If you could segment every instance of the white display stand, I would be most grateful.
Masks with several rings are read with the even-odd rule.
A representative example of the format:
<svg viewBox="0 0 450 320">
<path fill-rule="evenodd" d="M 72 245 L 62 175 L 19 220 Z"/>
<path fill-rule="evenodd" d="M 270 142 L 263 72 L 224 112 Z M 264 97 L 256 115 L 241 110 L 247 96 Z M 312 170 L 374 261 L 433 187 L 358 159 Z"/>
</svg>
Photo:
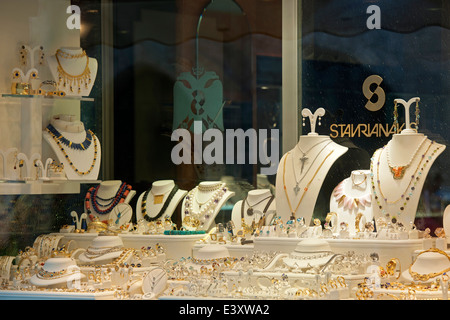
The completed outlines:
<svg viewBox="0 0 450 320">
<path fill-rule="evenodd" d="M 418 204 L 423 186 L 427 175 L 433 163 L 440 154 L 445 150 L 445 146 L 429 140 L 424 134 L 418 133 L 411 127 L 409 119 L 409 107 L 419 98 L 414 98 L 406 102 L 400 99 L 395 100 L 405 106 L 406 121 L 405 128 L 401 133 L 395 134 L 386 146 L 376 151 L 373 156 L 371 169 L 372 171 L 372 183 L 375 185 L 373 201 L 373 210 L 375 221 L 389 213 L 391 218 L 395 218 L 406 227 L 411 225 L 415 218 Z M 396 165 L 396 169 L 390 169 Z M 393 170 L 397 170 L 395 174 Z"/>
<path fill-rule="evenodd" d="M 112 180 L 110 181 L 104 181 L 100 183 L 98 191 L 97 196 L 103 199 L 109 199 L 114 197 L 117 193 L 119 189 L 123 182 L 119 180 Z M 95 217 L 102 221 L 108 221 L 117 217 L 114 212 L 114 210 L 108 213 L 104 214 L 100 214 L 96 212 L 93 208 L 92 197 L 89 202 L 90 202 L 91 214 Z M 131 189 L 130 191 L 124 200 L 122 204 L 128 204 L 135 195 L 136 191 Z M 84 209 L 87 213 L 86 203 Z M 126 223 L 123 220 L 122 223 Z M 131 219 L 131 215 L 129 218 Z"/>
<path fill-rule="evenodd" d="M 313 114 L 307 109 L 303 110 L 302 115 L 309 118 L 311 123 L 311 132 L 307 135 L 301 135 L 296 147 L 284 155 L 281 160 L 278 168 L 276 182 L 276 202 L 277 214 L 285 221 L 289 220 L 294 213 L 295 218 L 304 217 L 306 225 L 310 224 L 318 194 L 329 170 L 336 160 L 348 151 L 348 148 L 337 144 L 331 140 L 329 136 L 319 135 L 315 132 L 315 125 L 317 117 L 324 114 L 324 110 L 320 108 Z M 297 195 L 295 188 L 298 181 Z M 300 173 L 303 166 L 303 174 Z"/>
<path fill-rule="evenodd" d="M 443 226 L 446 237 L 445 236 L 447 244 L 450 242 L 449 240 L 450 230 L 450 205 L 448 205 L 445 209 L 443 215 Z"/>
<path fill-rule="evenodd" d="M 211 200 L 214 194 L 214 191 L 203 191 L 197 192 L 198 190 L 203 188 L 207 189 L 218 184 L 221 184 L 226 187 L 226 185 L 219 181 L 203 181 L 205 182 L 200 182 L 198 186 L 192 190 L 188 192 L 188 197 L 191 193 L 194 199 L 191 199 L 192 209 L 197 212 L 199 211 L 199 203 L 205 203 Z M 211 228 L 214 221 L 221 209 L 226 203 L 229 199 L 236 194 L 227 188 L 227 190 L 220 199 L 214 206 L 212 210 L 205 219 L 202 226 L 198 226 L 197 230 L 203 230 L 207 231 Z M 186 215 L 186 196 L 182 203 L 181 217 L 183 222 Z M 184 223 L 182 227 L 186 227 Z M 188 231 L 191 228 L 187 227 Z"/>
<path fill-rule="evenodd" d="M 258 189 L 249 191 L 247 197 L 243 200 L 237 202 L 234 206 L 232 212 L 232 220 L 237 230 L 242 229 L 242 218 L 247 225 L 251 225 L 254 220 L 257 224 L 261 219 L 265 214 L 265 226 L 269 223 L 271 219 L 276 213 L 276 203 L 273 199 L 269 205 L 269 202 L 273 196 L 270 189 Z M 249 215 L 247 211 L 250 205 L 253 210 L 253 214 Z M 242 209 L 244 209 L 243 217 L 242 214 Z M 267 204 L 270 206 L 266 209 Z"/>
<path fill-rule="evenodd" d="M 58 90 L 65 92 L 67 96 L 82 96 L 86 97 L 89 96 L 96 78 L 98 67 L 98 63 L 96 59 L 87 56 L 83 56 L 76 58 L 66 58 L 58 54 L 59 63 L 55 53 L 55 55 L 49 56 L 47 60 L 48 65 L 54 80 L 58 85 Z M 74 90 L 70 90 L 70 85 L 68 82 L 64 88 L 63 84 L 64 80 L 60 81 L 59 79 L 61 75 L 58 70 L 58 65 L 68 74 L 75 76 L 81 75 L 85 70 L 88 63 L 89 73 L 88 78 L 90 78 L 90 82 L 85 84 L 86 79 L 82 80 L 80 84 L 78 84 L 76 79 L 72 85 Z M 83 49 L 78 47 L 66 47 L 58 49 L 65 54 L 76 56 L 82 54 Z M 80 87 L 80 93 L 78 90 Z"/>
<path fill-rule="evenodd" d="M 169 195 L 174 187 L 176 183 L 172 180 L 160 180 L 152 183 L 152 186 L 145 199 L 146 203 L 146 215 L 152 219 L 156 217 L 160 212 L 168 199 Z M 175 210 L 187 193 L 187 191 L 185 190 L 178 189 L 170 201 L 165 211 L 158 219 L 163 220 L 166 218 L 171 218 Z M 144 215 L 142 211 L 142 202 L 147 192 L 143 192 L 139 197 L 137 201 L 136 210 L 136 220 L 138 221 L 144 219 Z M 155 195 L 163 195 L 163 197 L 159 203 L 155 203 Z"/>
<path fill-rule="evenodd" d="M 96 136 L 92 138 L 95 139 L 86 150 L 74 150 L 67 146 L 63 146 L 65 151 L 76 168 L 83 172 L 88 172 L 92 164 L 94 164 L 94 168 L 87 174 L 83 175 L 78 174 L 70 165 L 69 161 L 61 151 L 60 148 L 53 138 L 45 129 L 42 134 L 44 139 L 50 147 L 54 154 L 50 157 L 57 160 L 64 165 L 66 175 L 69 180 L 97 180 L 99 174 L 101 162 L 101 146 L 100 142 Z M 82 143 L 86 138 L 86 133 L 84 125 L 81 121 L 75 119 L 74 115 L 57 115 L 52 117 L 50 123 L 67 139 L 75 143 Z M 95 154 L 95 144 L 97 144 L 97 154 Z M 96 157 L 95 164 L 94 161 L 94 157 Z"/>
<path fill-rule="evenodd" d="M 330 212 L 335 212 L 337 215 L 336 225 L 338 226 L 343 222 L 348 223 L 348 230 L 351 235 L 355 235 L 357 232 L 357 225 L 356 227 L 357 217 L 360 219 L 358 225 L 359 230 L 363 232 L 365 222 L 373 221 L 372 198 L 372 191 L 370 177 L 370 170 L 356 170 L 351 172 L 351 177 L 344 180 L 334 189 L 330 199 Z M 362 217 L 358 217 L 358 214 L 362 214 Z"/>
</svg>

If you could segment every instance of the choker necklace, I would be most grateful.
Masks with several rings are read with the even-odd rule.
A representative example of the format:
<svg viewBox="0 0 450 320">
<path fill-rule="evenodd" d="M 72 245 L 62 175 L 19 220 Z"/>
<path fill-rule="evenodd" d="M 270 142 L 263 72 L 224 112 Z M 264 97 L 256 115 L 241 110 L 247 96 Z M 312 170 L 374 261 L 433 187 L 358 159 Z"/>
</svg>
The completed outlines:
<svg viewBox="0 0 450 320">
<path fill-rule="evenodd" d="M 339 206 L 343 205 L 345 210 L 350 210 L 354 208 L 358 208 L 360 206 L 363 208 L 371 206 L 371 194 L 370 192 L 365 195 L 358 197 L 351 197 L 345 194 L 344 190 L 345 190 L 345 179 L 334 189 L 333 194 L 334 197 L 338 203 Z"/>
<path fill-rule="evenodd" d="M 154 221 L 158 219 L 164 214 L 172 200 L 174 196 L 178 190 L 178 186 L 175 184 L 170 193 L 167 199 L 164 203 L 161 209 L 155 217 L 152 217 L 148 216 L 147 211 L 146 202 L 147 204 L 147 198 L 150 191 L 151 193 L 151 189 L 147 190 L 144 194 L 142 201 L 141 209 L 142 213 L 143 216 L 146 221 L 150 222 Z M 161 202 L 159 204 L 163 202 L 161 200 Z"/>
<path fill-rule="evenodd" d="M 283 187 L 288 204 L 291 211 L 291 215 L 290 220 L 295 220 L 295 215 L 305 195 L 309 189 L 309 187 L 312 182 L 313 181 L 323 165 L 328 158 L 334 151 L 333 149 L 325 158 L 319 166 L 318 168 L 311 179 L 307 184 L 303 190 L 305 190 L 304 191 L 295 209 L 296 210 L 293 210 L 287 191 L 285 179 L 286 166 L 286 162 L 287 158 L 290 153 L 285 157 L 283 171 Z"/>
<path fill-rule="evenodd" d="M 295 187 L 293 189 L 296 196 L 297 196 L 300 190 L 301 190 L 299 186 L 299 185 L 309 172 L 318 157 L 327 146 L 333 142 L 331 141 L 330 141 L 319 151 L 309 167 L 305 174 L 298 181 L 297 179 L 294 160 L 293 158 L 292 162 L 294 177 L 296 183 Z M 304 171 L 303 170 L 304 161 L 302 159 L 306 158 L 305 157 L 305 153 L 303 157 L 299 160 L 302 161 L 302 170 L 300 171 Z M 314 147 L 319 144 L 323 142 L 325 141 L 323 141 L 313 146 Z M 302 153 L 304 152 L 299 148 Z M 309 148 L 311 149 L 307 151 L 309 152 L 312 148 Z M 329 140 L 324 140 L 327 141 Z"/>
<path fill-rule="evenodd" d="M 50 135 L 58 146 L 61 152 L 63 153 L 64 157 L 67 161 L 72 169 L 79 175 L 87 175 L 91 173 L 95 166 L 97 160 L 98 148 L 96 136 L 91 132 L 93 141 L 94 141 L 94 157 L 92 163 L 90 167 L 87 171 L 81 171 L 77 168 L 75 166 L 73 162 L 70 158 L 63 146 L 61 140 L 61 138 L 57 136 L 47 127 L 46 130 Z"/>
<path fill-rule="evenodd" d="M 421 159 L 414 173 L 411 177 L 410 181 L 404 192 L 400 196 L 397 200 L 393 201 L 389 201 L 382 191 L 380 178 L 379 173 L 380 161 L 382 153 L 385 147 L 378 149 L 374 154 L 371 160 L 371 181 L 374 198 L 380 210 L 384 213 L 383 205 L 380 200 L 380 197 L 386 205 L 390 205 L 398 203 L 400 201 L 402 201 L 399 214 L 400 216 L 404 211 L 408 202 L 411 198 L 421 177 L 423 172 L 436 153 L 440 149 L 439 145 L 428 157 L 427 154 L 430 149 L 434 144 L 434 141 L 431 141 L 426 151 L 422 154 Z M 379 153 L 377 162 L 376 163 L 377 168 L 376 177 L 377 181 L 375 182 L 375 175 L 374 171 L 375 155 L 377 152 Z M 379 194 L 377 193 L 375 185 L 378 185 Z"/>
<path fill-rule="evenodd" d="M 100 215 L 104 215 L 110 213 L 118 203 L 123 203 L 128 195 L 132 188 L 131 186 L 124 182 L 123 182 L 119 188 L 115 196 L 113 197 L 111 202 L 105 205 L 99 204 L 97 195 L 100 185 L 96 187 L 91 187 L 88 191 L 85 198 L 85 204 L 88 216 L 92 213 L 90 205 L 92 201 L 93 210 Z M 101 210 L 101 207 L 106 208 Z"/>
<path fill-rule="evenodd" d="M 52 133 L 61 143 L 67 146 L 72 149 L 77 150 L 84 150 L 88 149 L 91 144 L 93 136 L 93 132 L 91 130 L 87 130 L 86 133 L 86 137 L 84 141 L 80 143 L 75 143 L 71 141 L 66 138 L 51 124 L 50 123 L 47 127 L 48 131 Z"/>
<path fill-rule="evenodd" d="M 210 219 L 214 214 L 217 206 L 222 198 L 228 190 L 225 183 L 220 183 L 212 194 L 207 201 L 204 202 L 200 205 L 197 200 L 196 196 L 201 189 L 205 186 L 197 186 L 189 192 L 185 198 L 185 216 L 183 220 L 183 224 L 184 226 L 193 228 L 202 227 L 206 221 Z M 195 201 L 199 207 L 199 211 L 195 211 L 193 206 Z"/>
<path fill-rule="evenodd" d="M 386 149 L 387 161 L 392 174 L 393 174 L 394 179 L 402 179 L 404 175 L 406 170 L 410 165 L 414 159 L 417 154 L 419 150 L 427 139 L 426 136 L 418 146 L 413 154 L 409 160 L 407 164 L 394 166 L 391 162 L 390 155 L 390 151 L 391 142 L 389 142 L 387 147 Z"/>
<path fill-rule="evenodd" d="M 82 85 L 87 89 L 89 84 L 91 83 L 91 73 L 89 67 L 89 58 L 84 50 L 81 54 L 73 55 L 63 52 L 58 49 L 55 56 L 58 64 L 57 68 L 58 72 L 59 84 L 63 83 L 63 87 L 66 88 L 68 84 L 71 92 L 74 92 L 75 84 L 78 88 L 78 94 L 80 94 Z M 72 75 L 66 72 L 60 63 L 59 56 L 65 59 L 80 59 L 86 56 L 86 65 L 84 70 L 81 74 L 77 75 Z"/>
<path fill-rule="evenodd" d="M 243 213 L 245 204 L 246 203 L 248 207 L 247 210 L 247 214 L 248 216 L 252 216 L 254 214 L 254 210 L 253 207 L 254 207 L 268 199 L 270 199 L 263 212 L 264 213 L 267 211 L 268 207 L 271 203 L 273 200 L 274 196 L 272 195 L 269 196 L 252 205 L 249 204 L 248 199 L 248 194 L 247 196 L 243 202 L 241 208 Z"/>
</svg>

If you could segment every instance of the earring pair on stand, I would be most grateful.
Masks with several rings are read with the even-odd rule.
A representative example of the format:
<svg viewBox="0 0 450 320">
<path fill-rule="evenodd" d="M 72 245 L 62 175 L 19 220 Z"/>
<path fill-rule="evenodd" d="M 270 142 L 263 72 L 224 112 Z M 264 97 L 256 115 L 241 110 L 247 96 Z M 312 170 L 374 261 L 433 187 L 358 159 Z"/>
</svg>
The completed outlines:
<svg viewBox="0 0 450 320">
<path fill-rule="evenodd" d="M 304 128 L 306 125 L 305 121 L 306 117 L 302 117 L 302 124 Z M 318 118 L 319 122 L 318 120 L 318 125 L 321 126 L 321 116 L 319 116 Z"/>
<path fill-rule="evenodd" d="M 415 129 L 418 130 L 419 128 L 420 117 L 420 113 L 419 100 L 416 100 L 415 115 Z M 394 101 L 394 110 L 393 114 L 394 118 L 394 126 L 395 124 L 394 130 L 397 131 L 398 126 L 399 122 L 398 121 L 399 117 L 398 110 L 398 105 L 397 101 Z"/>
</svg>

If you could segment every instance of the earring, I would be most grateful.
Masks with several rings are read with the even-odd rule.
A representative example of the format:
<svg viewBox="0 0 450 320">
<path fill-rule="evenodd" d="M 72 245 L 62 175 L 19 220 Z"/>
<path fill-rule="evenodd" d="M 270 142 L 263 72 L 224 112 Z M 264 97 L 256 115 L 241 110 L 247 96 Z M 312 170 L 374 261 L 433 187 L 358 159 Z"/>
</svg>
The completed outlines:
<svg viewBox="0 0 450 320">
<path fill-rule="evenodd" d="M 45 61 L 44 58 L 45 60 L 45 55 L 43 47 L 41 45 L 39 52 L 39 65 L 42 66 L 43 66 Z"/>
<path fill-rule="evenodd" d="M 394 131 L 397 131 L 398 123 L 398 105 L 397 101 L 394 101 L 394 114 L 393 112 L 394 118 Z"/>
<path fill-rule="evenodd" d="M 419 102 L 420 101 L 416 100 L 416 108 L 415 113 L 416 121 L 415 119 L 416 126 L 416 130 L 420 129 L 419 128 L 420 113 Z"/>
<path fill-rule="evenodd" d="M 305 117 L 302 117 L 302 122 L 304 128 L 306 126 L 305 121 Z"/>
<path fill-rule="evenodd" d="M 20 58 L 20 62 L 22 66 L 26 66 L 27 64 L 28 51 L 24 45 L 21 48 L 20 52 L 19 50 Z"/>
<path fill-rule="evenodd" d="M 319 116 L 319 120 L 318 125 L 321 126 L 321 116 Z"/>
</svg>

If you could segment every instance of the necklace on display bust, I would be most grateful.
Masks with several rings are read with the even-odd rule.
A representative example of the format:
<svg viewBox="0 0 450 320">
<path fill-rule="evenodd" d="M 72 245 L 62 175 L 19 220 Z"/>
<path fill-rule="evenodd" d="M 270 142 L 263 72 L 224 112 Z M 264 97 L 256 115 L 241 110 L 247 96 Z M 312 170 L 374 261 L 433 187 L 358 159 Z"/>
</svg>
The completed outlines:
<svg viewBox="0 0 450 320">
<path fill-rule="evenodd" d="M 185 217 L 183 220 L 183 225 L 187 227 L 195 228 L 202 227 L 206 221 L 213 217 L 215 211 L 217 206 L 222 198 L 228 190 L 225 183 L 220 183 L 211 186 L 207 185 L 201 185 L 197 186 L 188 193 L 185 198 L 185 207 L 184 211 Z M 211 192 L 212 194 L 203 202 L 199 202 L 197 197 L 200 192 Z M 194 204 L 196 204 L 199 209 L 197 210 L 194 209 Z"/>
<path fill-rule="evenodd" d="M 48 131 L 52 133 L 55 137 L 57 137 L 60 142 L 65 145 L 72 149 L 77 150 L 84 150 L 88 149 L 92 142 L 93 137 L 94 133 L 90 130 L 86 130 L 86 137 L 84 141 L 80 143 L 75 143 L 71 141 L 66 138 L 51 124 L 50 123 L 47 127 Z"/>
<path fill-rule="evenodd" d="M 391 140 L 388 144 L 386 149 L 386 153 L 388 164 L 392 174 L 393 174 L 394 179 L 402 179 L 404 176 L 406 170 L 410 165 L 413 161 L 418 152 L 424 143 L 427 139 L 427 137 L 424 137 L 420 144 L 419 144 L 409 160 L 406 164 L 398 165 L 393 165 L 390 156 Z"/>
<path fill-rule="evenodd" d="M 118 203 L 123 203 L 128 195 L 132 188 L 131 186 L 124 182 L 123 182 L 114 196 L 108 199 L 104 199 L 97 196 L 98 191 L 102 185 L 98 185 L 97 187 L 91 187 L 88 191 L 85 198 L 85 205 L 88 215 L 91 215 L 92 211 L 91 210 L 91 202 L 92 204 L 92 208 L 97 214 L 104 215 L 109 213 L 115 208 Z M 106 204 L 101 204 L 99 201 L 106 201 L 104 202 L 111 201 Z"/>
<path fill-rule="evenodd" d="M 302 162 L 301 171 L 301 175 L 303 172 L 305 163 L 310 159 L 307 156 L 307 155 L 313 148 L 322 143 L 326 141 L 328 141 L 328 139 L 324 139 L 326 140 L 321 140 L 321 141 L 315 144 L 311 147 L 305 152 L 301 149 L 299 144 L 297 144 L 297 146 L 299 150 L 302 154 L 302 157 L 300 158 L 301 164 Z"/>
<path fill-rule="evenodd" d="M 91 72 L 89 66 L 89 58 L 84 50 L 82 53 L 73 55 L 58 49 L 55 56 L 58 64 L 57 71 L 58 69 L 58 80 L 60 85 L 62 83 L 65 89 L 68 85 L 71 92 L 74 92 L 74 86 L 78 86 L 78 93 L 81 94 L 81 89 L 83 85 L 87 89 L 89 84 L 91 83 Z M 64 70 L 61 64 L 60 58 L 69 60 L 74 59 L 79 59 L 86 58 L 86 65 L 84 70 L 81 74 L 77 75 L 73 75 Z"/>
<path fill-rule="evenodd" d="M 64 138 L 61 134 L 57 136 L 48 126 L 46 130 L 50 135 L 57 145 L 72 169 L 79 175 L 83 176 L 85 175 L 89 175 L 95 167 L 97 159 L 98 149 L 97 140 L 95 135 L 91 131 L 87 132 L 86 140 L 90 136 L 94 143 L 94 157 L 92 163 L 90 167 L 87 171 L 82 171 L 75 167 L 74 163 L 69 156 L 66 150 L 64 148 L 62 144 L 69 143 L 69 147 L 75 150 L 82 151 L 86 150 L 85 146 L 87 145 L 86 141 L 80 144 L 75 144 Z M 75 145 L 79 145 L 76 148 Z"/>
<path fill-rule="evenodd" d="M 337 202 L 339 206 L 343 205 L 344 210 L 349 210 L 360 207 L 364 208 L 366 207 L 370 207 L 372 198 L 370 193 L 357 197 L 353 197 L 346 194 L 345 191 L 346 179 L 340 183 L 338 185 L 333 191 L 333 195 Z"/>
<path fill-rule="evenodd" d="M 170 193 L 163 205 L 161 209 L 157 214 L 156 216 L 152 217 L 149 216 L 147 212 L 147 198 L 149 193 L 151 193 L 151 189 L 146 191 L 142 199 L 142 203 L 141 207 L 143 218 L 149 222 L 150 222 L 154 221 L 158 219 L 164 214 L 171 202 L 173 198 L 178 190 L 178 186 L 174 184 L 174 186 L 170 192 Z M 158 199 L 158 203 L 155 202 L 154 204 L 159 204 L 164 203 L 162 199 L 160 203 L 159 201 L 159 196 Z M 153 196 L 155 200 L 156 199 L 154 194 Z M 164 197 L 164 193 L 162 196 Z"/>
<path fill-rule="evenodd" d="M 286 157 L 285 157 L 283 169 L 283 187 L 284 191 L 289 207 L 291 214 L 290 220 L 295 220 L 295 216 L 297 211 L 301 204 L 306 194 L 309 189 L 309 187 L 314 180 L 316 176 L 325 162 L 331 155 L 334 151 L 335 150 L 331 150 L 331 152 L 327 155 L 319 166 L 311 179 L 306 185 L 303 190 L 305 190 L 304 191 L 295 209 L 296 210 L 293 210 L 289 196 L 287 190 L 285 178 L 286 168 L 286 162 L 287 158 L 290 154 L 289 152 Z"/>
<path fill-rule="evenodd" d="M 306 152 L 308 152 L 314 147 L 326 141 L 328 141 L 328 143 L 319 151 L 314 159 L 308 169 L 302 177 L 298 181 L 296 173 L 294 158 L 292 160 L 293 169 L 294 177 L 296 184 L 294 188 L 293 189 L 295 193 L 297 196 L 301 189 L 300 189 L 299 185 L 305 177 L 309 172 L 318 157 L 327 146 L 333 142 L 328 140 L 323 140 L 319 143 L 315 145 Z M 308 160 L 308 158 L 305 158 L 305 153 L 299 148 L 299 150 L 303 153 L 303 157 L 299 159 L 302 163 L 301 174 L 303 171 L 304 161 Z"/>
<path fill-rule="evenodd" d="M 433 145 L 434 147 L 434 141 L 431 141 L 428 147 L 425 152 L 421 155 L 421 159 L 415 171 L 411 176 L 410 182 L 403 193 L 395 200 L 389 200 L 385 195 L 382 190 L 379 172 L 380 162 L 381 156 L 386 147 L 381 148 L 376 151 L 371 159 L 371 179 L 372 189 L 373 195 L 378 207 L 384 213 L 386 211 L 381 200 L 383 200 L 386 205 L 392 205 L 401 202 L 398 214 L 399 215 L 405 211 L 406 206 L 408 202 L 411 198 L 422 175 L 422 173 L 428 165 L 431 160 L 441 147 L 439 145 L 428 157 L 427 154 Z M 378 152 L 378 158 L 375 163 L 375 156 Z M 378 187 L 378 192 L 376 191 L 376 187 Z M 376 167 L 376 175 L 375 172 L 375 165 Z M 376 176 L 376 182 L 374 181 Z"/>
<path fill-rule="evenodd" d="M 270 199 L 263 213 L 268 210 L 268 205 L 270 205 L 274 197 L 275 196 L 271 195 L 263 199 L 252 205 L 249 204 L 248 199 L 248 195 L 245 199 L 242 204 L 242 211 L 244 211 L 244 209 L 245 203 L 246 203 L 248 207 L 247 210 L 247 214 L 248 216 L 252 216 L 254 213 L 254 209 L 252 208 L 263 202 L 269 199 Z"/>
</svg>

